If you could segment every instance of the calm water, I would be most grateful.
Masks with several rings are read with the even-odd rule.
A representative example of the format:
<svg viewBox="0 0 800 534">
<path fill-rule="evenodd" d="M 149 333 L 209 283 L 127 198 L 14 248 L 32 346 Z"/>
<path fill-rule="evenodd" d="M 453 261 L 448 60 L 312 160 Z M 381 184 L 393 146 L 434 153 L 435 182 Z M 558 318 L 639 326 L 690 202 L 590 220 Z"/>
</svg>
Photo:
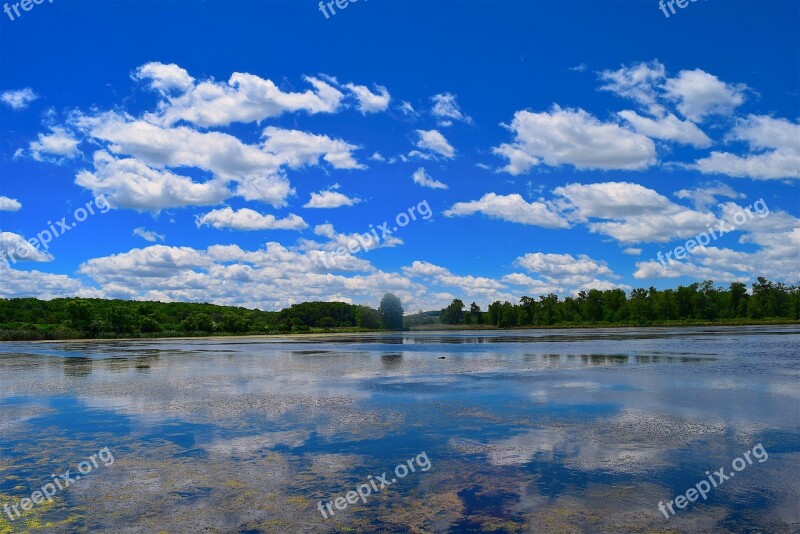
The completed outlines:
<svg viewBox="0 0 800 534">
<path fill-rule="evenodd" d="M 82 478 L 11 521 L 6 511 L 0 519 L 0 532 L 188 532 L 800 532 L 800 330 L 796 327 L 730 328 L 424 333 L 335 337 L 69 343 L 0 343 L 0 505 L 16 505 L 62 472 L 78 473 L 78 464 L 107 447 Z M 666 518 L 658 507 L 707 479 L 706 471 L 734 472 L 732 462 L 748 451 L 751 462 L 701 498 Z M 349 505 L 347 493 L 385 473 L 389 486 Z M 328 520 L 318 510 L 318 501 L 333 501 Z M 400 463 L 416 468 L 402 478 L 394 472 Z"/>
</svg>

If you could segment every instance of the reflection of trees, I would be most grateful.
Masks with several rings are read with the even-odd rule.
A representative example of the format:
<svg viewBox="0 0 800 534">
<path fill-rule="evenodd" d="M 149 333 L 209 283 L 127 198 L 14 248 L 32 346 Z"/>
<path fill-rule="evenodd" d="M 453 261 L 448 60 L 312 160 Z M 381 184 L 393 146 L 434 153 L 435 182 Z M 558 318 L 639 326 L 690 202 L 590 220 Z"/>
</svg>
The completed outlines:
<svg viewBox="0 0 800 534">
<path fill-rule="evenodd" d="M 83 357 L 70 357 L 72 356 L 62 358 L 64 375 L 74 377 L 83 377 L 91 375 L 93 363 L 91 358 Z"/>
<path fill-rule="evenodd" d="M 384 366 L 388 369 L 393 369 L 398 367 L 402 362 L 402 354 L 398 353 L 385 353 L 381 355 L 381 360 Z"/>
</svg>

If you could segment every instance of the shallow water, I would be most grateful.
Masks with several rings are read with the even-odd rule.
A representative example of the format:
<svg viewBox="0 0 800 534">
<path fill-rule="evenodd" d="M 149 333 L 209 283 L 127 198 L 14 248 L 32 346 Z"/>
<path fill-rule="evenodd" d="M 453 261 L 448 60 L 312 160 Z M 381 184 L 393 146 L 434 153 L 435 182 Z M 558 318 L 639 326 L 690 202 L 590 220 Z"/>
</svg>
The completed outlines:
<svg viewBox="0 0 800 534">
<path fill-rule="evenodd" d="M 254 338 L 74 343 L 0 343 L 0 505 L 18 505 L 18 519 L 11 508 L 0 516 L 0 533 L 18 532 L 470 532 L 800 532 L 800 328 L 773 326 L 765 327 L 417 333 L 336 336 L 295 339 Z M 107 447 L 82 478 L 22 514 L 19 502 L 69 468 L 74 479 L 78 464 Z M 673 514 L 658 509 L 721 469 L 734 475 Z M 334 501 L 385 473 L 390 486 L 381 488 L 339 511 Z M 318 510 L 318 501 L 332 502 L 328 519 Z M 398 463 L 413 467 L 403 478 Z"/>
</svg>

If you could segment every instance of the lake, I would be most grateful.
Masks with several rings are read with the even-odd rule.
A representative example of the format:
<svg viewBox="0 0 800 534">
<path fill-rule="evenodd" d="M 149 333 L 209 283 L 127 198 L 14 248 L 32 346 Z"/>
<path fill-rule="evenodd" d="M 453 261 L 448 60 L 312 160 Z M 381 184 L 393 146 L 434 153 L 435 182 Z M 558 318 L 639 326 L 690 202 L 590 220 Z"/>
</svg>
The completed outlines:
<svg viewBox="0 0 800 534">
<path fill-rule="evenodd" d="M 800 532 L 800 329 L 796 326 L 749 327 L 426 332 L 321 336 L 0 344 L 0 532 L 466 532 Z"/>
</svg>

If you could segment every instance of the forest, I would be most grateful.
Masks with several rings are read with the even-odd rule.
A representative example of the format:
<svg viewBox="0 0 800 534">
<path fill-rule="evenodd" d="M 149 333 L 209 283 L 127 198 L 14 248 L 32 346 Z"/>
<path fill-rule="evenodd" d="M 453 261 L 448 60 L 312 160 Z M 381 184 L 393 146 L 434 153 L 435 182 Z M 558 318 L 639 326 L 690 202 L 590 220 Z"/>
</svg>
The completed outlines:
<svg viewBox="0 0 800 534">
<path fill-rule="evenodd" d="M 46 301 L 33 298 L 0 299 L 0 340 L 35 340 L 101 338 L 279 334 L 335 331 L 392 330 L 402 329 L 403 310 L 399 299 L 395 295 L 385 294 L 377 310 L 366 306 L 335 302 L 306 302 L 275 312 L 209 304 L 173 302 L 169 303 L 81 298 L 62 298 Z"/>
<path fill-rule="evenodd" d="M 556 294 L 543 295 L 536 299 L 524 295 L 517 303 L 495 301 L 483 312 L 474 301 L 468 310 L 462 300 L 456 299 L 435 317 L 423 314 L 412 320 L 420 324 L 471 325 L 489 325 L 501 328 L 518 327 L 590 326 L 617 325 L 637 326 L 716 323 L 739 324 L 751 322 L 790 322 L 800 320 L 800 288 L 770 281 L 760 276 L 749 292 L 744 282 L 733 282 L 727 288 L 715 287 L 712 280 L 664 290 L 637 288 L 628 293 L 620 289 L 602 291 L 593 289 L 560 300 Z"/>
<path fill-rule="evenodd" d="M 645 326 L 712 323 L 739 324 L 758 322 L 793 322 L 800 319 L 800 288 L 758 278 L 749 291 L 744 283 L 734 281 L 727 288 L 715 287 L 712 281 L 681 286 L 676 289 L 635 289 L 628 293 L 620 289 L 602 291 L 594 289 L 561 299 L 556 294 L 540 295 L 538 300 L 524 295 L 517 303 L 495 301 L 484 311 L 474 301 L 468 308 L 460 298 L 440 311 L 421 312 L 405 316 L 400 298 L 387 292 L 377 308 L 340 302 L 304 302 L 279 311 L 266 311 L 201 303 L 171 303 L 83 298 L 62 298 L 46 301 L 33 298 L 0 299 L 0 340 L 48 340 L 61 339 L 276 334 L 347 331 L 400 330 L 407 328 L 466 327 L 503 328 L 522 327 Z"/>
</svg>

